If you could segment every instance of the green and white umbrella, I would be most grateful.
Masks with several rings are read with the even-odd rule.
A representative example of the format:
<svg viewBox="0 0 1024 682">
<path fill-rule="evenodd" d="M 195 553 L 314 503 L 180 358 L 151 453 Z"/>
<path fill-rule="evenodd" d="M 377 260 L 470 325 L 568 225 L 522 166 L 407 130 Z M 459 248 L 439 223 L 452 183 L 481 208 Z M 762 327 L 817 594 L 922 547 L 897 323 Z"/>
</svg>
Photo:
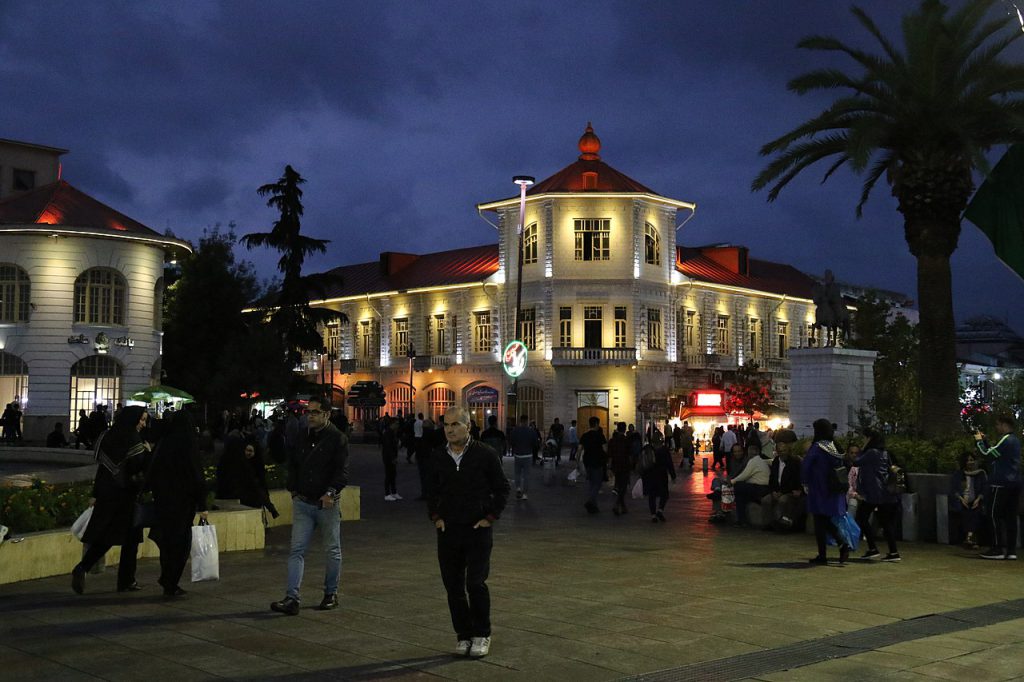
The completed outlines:
<svg viewBox="0 0 1024 682">
<path fill-rule="evenodd" d="M 194 402 L 194 398 L 185 391 L 165 385 L 155 385 L 135 393 L 130 396 L 130 400 L 149 403 L 165 401 L 178 402 Z"/>
</svg>

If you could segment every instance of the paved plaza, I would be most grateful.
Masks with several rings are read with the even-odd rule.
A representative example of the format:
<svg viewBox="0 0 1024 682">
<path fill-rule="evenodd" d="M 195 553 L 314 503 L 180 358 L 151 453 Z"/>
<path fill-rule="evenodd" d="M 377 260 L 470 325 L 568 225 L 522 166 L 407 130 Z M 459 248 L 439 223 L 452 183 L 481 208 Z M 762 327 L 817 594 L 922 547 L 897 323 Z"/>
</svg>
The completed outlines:
<svg viewBox="0 0 1024 682">
<path fill-rule="evenodd" d="M 191 584 L 187 598 L 170 602 L 159 597 L 157 561 L 140 560 L 138 579 L 147 589 L 129 595 L 115 593 L 113 571 L 89 576 L 85 596 L 73 595 L 67 576 L 0 586 L 0 661 L 4 680 L 115 680 L 296 679 L 611 680 L 637 676 L 668 680 L 700 679 L 815 680 L 846 679 L 1007 680 L 1024 678 L 1024 562 L 985 562 L 958 548 L 921 543 L 902 544 L 902 564 L 853 561 L 845 566 L 810 567 L 805 561 L 815 553 L 811 535 L 788 536 L 707 524 L 706 479 L 700 472 L 681 476 L 670 498 L 667 524 L 651 524 L 644 501 L 631 501 L 631 513 L 618 519 L 610 513 L 612 494 L 603 494 L 600 515 L 585 514 L 582 487 L 544 486 L 542 470 L 536 468 L 528 501 L 511 501 L 496 529 L 490 583 L 494 629 L 491 654 L 483 660 L 456 659 L 449 654 L 455 644 L 435 556 L 434 531 L 418 495 L 417 468 L 400 457 L 399 491 L 406 499 L 395 504 L 383 501 L 383 472 L 377 448 L 353 446 L 352 482 L 362 486 L 363 520 L 344 524 L 341 608 L 332 612 L 318 612 L 323 563 L 315 551 L 308 560 L 302 612 L 295 618 L 269 612 L 269 602 L 283 597 L 288 528 L 271 530 L 265 550 L 222 554 L 220 582 Z"/>
</svg>

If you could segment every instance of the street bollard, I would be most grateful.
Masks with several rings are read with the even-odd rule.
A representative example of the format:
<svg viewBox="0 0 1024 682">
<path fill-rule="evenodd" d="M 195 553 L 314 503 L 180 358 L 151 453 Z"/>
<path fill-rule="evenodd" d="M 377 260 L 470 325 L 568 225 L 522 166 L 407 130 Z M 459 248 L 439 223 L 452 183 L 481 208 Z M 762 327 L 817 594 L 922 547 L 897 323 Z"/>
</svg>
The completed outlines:
<svg viewBox="0 0 1024 682">
<path fill-rule="evenodd" d="M 702 466 L 703 474 L 706 475 L 709 473 L 709 461 L 707 457 L 703 457 L 702 460 Z"/>
</svg>

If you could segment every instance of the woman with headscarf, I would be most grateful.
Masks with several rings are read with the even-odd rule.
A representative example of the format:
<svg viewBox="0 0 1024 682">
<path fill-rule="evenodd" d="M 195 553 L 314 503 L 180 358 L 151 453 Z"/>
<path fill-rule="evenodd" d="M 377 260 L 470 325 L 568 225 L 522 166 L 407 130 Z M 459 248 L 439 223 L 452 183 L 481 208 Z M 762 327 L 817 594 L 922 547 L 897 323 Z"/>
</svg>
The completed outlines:
<svg viewBox="0 0 1024 682">
<path fill-rule="evenodd" d="M 647 496 L 652 523 L 666 522 L 664 511 L 669 494 L 669 477 L 674 482 L 676 478 L 676 473 L 670 452 L 664 443 L 662 435 L 657 429 L 652 429 L 650 436 L 650 442 L 644 447 L 651 447 L 654 451 L 653 466 L 644 469 L 641 473 L 643 484 L 643 492 Z"/>
<path fill-rule="evenodd" d="M 840 490 L 830 481 L 837 476 L 835 470 L 844 466 L 843 455 L 839 453 L 833 441 L 833 428 L 829 419 L 819 419 L 813 423 L 814 441 L 808 450 L 801 467 L 802 480 L 807 496 L 807 511 L 814 516 L 816 542 L 818 551 L 817 556 L 809 561 L 815 564 L 827 564 L 826 551 L 826 534 L 832 535 L 840 549 L 840 562 L 844 564 L 849 555 L 850 547 L 840 533 L 832 518 L 846 514 L 846 490 Z"/>
<path fill-rule="evenodd" d="M 104 433 L 98 451 L 99 464 L 93 489 L 94 505 L 93 513 L 81 541 L 89 546 L 80 563 L 72 570 L 72 589 L 79 594 L 83 594 L 86 573 L 112 546 L 121 545 L 121 552 L 117 582 L 118 592 L 141 590 L 135 579 L 138 546 L 142 539 L 142 530 L 134 525 L 135 504 L 143 484 L 149 449 L 139 434 L 146 424 L 148 415 L 144 407 L 131 406 L 121 410 L 110 429 Z"/>
<path fill-rule="evenodd" d="M 206 490 L 199 459 L 198 433 L 191 415 L 185 410 L 173 415 L 154 453 L 148 477 L 156 505 L 157 523 L 150 531 L 150 538 L 159 546 L 161 573 L 159 580 L 165 598 L 181 597 L 185 592 L 179 584 L 191 547 L 193 520 L 198 509 L 203 520 L 207 519 Z"/>
</svg>

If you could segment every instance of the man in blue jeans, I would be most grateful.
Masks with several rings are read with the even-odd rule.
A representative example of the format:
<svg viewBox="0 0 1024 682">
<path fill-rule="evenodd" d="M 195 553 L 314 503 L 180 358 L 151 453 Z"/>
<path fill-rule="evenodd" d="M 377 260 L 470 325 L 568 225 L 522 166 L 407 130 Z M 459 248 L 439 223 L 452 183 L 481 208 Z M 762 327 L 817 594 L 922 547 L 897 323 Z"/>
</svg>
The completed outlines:
<svg viewBox="0 0 1024 682">
<path fill-rule="evenodd" d="M 339 503 L 340 494 L 348 479 L 348 438 L 330 422 L 331 406 L 325 398 L 311 398 L 307 414 L 309 429 L 306 444 L 298 451 L 289 451 L 287 486 L 292 495 L 293 520 L 288 568 L 288 583 L 285 599 L 271 603 L 272 611 L 293 615 L 298 615 L 300 600 L 299 593 L 304 571 L 304 558 L 314 530 L 321 527 L 326 567 L 323 598 L 319 606 L 319 610 L 330 610 L 338 606 L 337 594 L 341 568 L 340 516 Z"/>
</svg>

